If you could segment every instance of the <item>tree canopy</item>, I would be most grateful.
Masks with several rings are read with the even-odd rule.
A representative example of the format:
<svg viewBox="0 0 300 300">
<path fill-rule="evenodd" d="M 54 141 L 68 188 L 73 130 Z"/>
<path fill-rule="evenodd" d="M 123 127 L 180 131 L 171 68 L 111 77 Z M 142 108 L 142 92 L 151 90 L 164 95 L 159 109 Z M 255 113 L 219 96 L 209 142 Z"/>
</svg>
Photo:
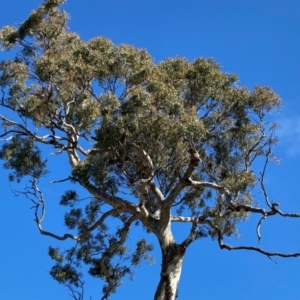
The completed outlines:
<svg viewBox="0 0 300 300">
<path fill-rule="evenodd" d="M 0 30 L 0 48 L 12 54 L 12 58 L 0 62 L 1 106 L 4 112 L 0 114 L 2 146 L 0 156 L 4 161 L 4 167 L 11 170 L 9 181 L 28 180 L 30 184 L 19 192 L 34 203 L 35 220 L 40 233 L 61 240 L 72 239 L 75 243 L 67 251 L 49 246 L 49 255 L 56 262 L 50 272 L 53 278 L 70 289 L 74 299 L 83 299 L 83 281 L 79 266 L 83 264 L 89 266 L 89 274 L 104 281 L 102 300 L 114 293 L 125 275 L 132 276 L 133 268 L 146 259 L 151 260 L 152 245 L 147 241 L 147 233 L 151 233 L 158 239 L 162 254 L 162 266 L 159 283 L 153 299 L 175 299 L 185 250 L 196 239 L 210 238 L 216 241 L 221 249 L 257 251 L 268 256 L 300 256 L 300 253 L 269 252 L 254 246 L 233 246 L 226 243 L 225 238 L 237 235 L 239 223 L 247 220 L 251 213 L 261 216 L 256 229 L 260 241 L 261 222 L 272 216 L 299 217 L 297 213 L 284 213 L 279 208 L 279 203 L 270 203 L 264 184 L 266 166 L 270 160 L 276 160 L 271 148 L 278 142 L 275 133 L 277 125 L 268 119 L 268 115 L 280 107 L 281 99 L 269 86 L 256 86 L 251 90 L 239 85 L 236 74 L 224 73 L 214 60 L 201 58 L 191 62 L 181 57 L 171 58 L 157 63 L 145 50 L 126 45 L 114 45 L 108 38 L 98 37 L 86 42 L 68 29 L 68 16 L 61 8 L 62 0 L 47 0 L 18 27 L 6 26 Z M 60 204 L 68 209 L 64 219 L 66 227 L 73 232 L 61 236 L 43 229 L 42 224 L 45 212 L 45 201 L 38 182 L 50 172 L 46 149 L 53 151 L 51 159 L 62 157 L 69 166 L 69 176 L 56 182 L 70 181 L 70 188 L 60 197 Z M 173 222 L 190 223 L 192 229 L 183 241 L 175 241 L 171 226 Z M 137 241 L 135 250 L 125 246 L 133 224 L 145 229 L 145 237 Z M 79 196 L 82 187 L 92 196 L 84 200 Z M 262 197 L 255 196 L 258 187 L 262 192 Z"/>
</svg>

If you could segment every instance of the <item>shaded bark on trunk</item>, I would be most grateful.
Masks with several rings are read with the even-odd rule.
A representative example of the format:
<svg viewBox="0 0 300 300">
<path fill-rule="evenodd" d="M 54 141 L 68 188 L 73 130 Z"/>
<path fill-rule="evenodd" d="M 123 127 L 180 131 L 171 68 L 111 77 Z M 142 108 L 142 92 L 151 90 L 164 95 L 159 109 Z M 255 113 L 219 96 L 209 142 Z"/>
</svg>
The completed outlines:
<svg viewBox="0 0 300 300">
<path fill-rule="evenodd" d="M 172 243 L 162 250 L 162 265 L 160 277 L 160 281 L 157 288 L 154 298 L 154 300 L 174 300 L 177 295 L 177 287 L 179 282 L 182 266 L 185 249 L 184 247 L 176 243 Z"/>
</svg>

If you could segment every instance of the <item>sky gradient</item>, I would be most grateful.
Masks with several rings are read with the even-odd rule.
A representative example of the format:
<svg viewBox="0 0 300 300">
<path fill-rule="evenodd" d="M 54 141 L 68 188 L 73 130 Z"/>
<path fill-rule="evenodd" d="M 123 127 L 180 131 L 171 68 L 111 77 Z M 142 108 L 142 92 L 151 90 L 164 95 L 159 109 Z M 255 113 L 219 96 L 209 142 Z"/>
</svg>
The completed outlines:
<svg viewBox="0 0 300 300">
<path fill-rule="evenodd" d="M 198 57 L 212 57 L 221 65 L 223 71 L 239 75 L 239 85 L 252 88 L 257 84 L 271 86 L 283 99 L 282 113 L 270 117 L 281 125 L 278 131 L 279 143 L 275 150 L 281 161 L 280 165 L 270 164 L 266 176 L 266 184 L 270 200 L 279 201 L 284 212 L 300 212 L 299 170 L 300 164 L 300 2 L 295 0 L 266 0 L 232 1 L 214 0 L 210 1 L 192 0 L 125 0 L 70 0 L 63 6 L 70 15 L 70 30 L 79 34 L 84 41 L 96 36 L 107 36 L 116 44 L 127 44 L 146 49 L 157 62 L 170 57 L 182 56 L 191 61 Z M 271 299 L 300 300 L 300 258 L 276 259 L 277 265 L 267 257 L 254 252 L 220 250 L 216 242 L 207 239 L 197 241 L 189 248 L 185 257 L 179 288 L 179 299 L 196 300 L 215 300 L 222 299 L 241 300 L 254 299 L 258 300 Z M 53 263 L 47 255 L 47 247 L 58 245 L 57 241 L 39 234 L 33 219 L 30 203 L 21 197 L 14 197 L 7 179 L 7 171 L 0 168 L 1 189 L 0 233 L 1 237 L 0 266 L 1 298 L 7 300 L 68 300 L 68 291 L 50 278 L 49 271 Z M 286 219 L 275 217 L 263 223 L 261 247 L 269 251 L 300 252 L 300 219 Z M 156 250 L 156 263 L 150 266 L 145 264 L 137 270 L 134 281 L 127 281 L 110 300 L 135 299 L 152 300 L 159 279 L 160 265 L 160 252 Z M 43 2 L 35 0 L 2 0 L 0 4 L 0 27 L 7 25 L 16 25 L 24 21 L 32 10 Z M 47 200 L 47 211 L 44 228 L 61 234 L 65 232 L 63 225 L 63 210 L 57 210 L 60 192 L 59 187 L 45 184 L 42 188 Z M 258 246 L 255 230 L 257 219 L 252 218 L 239 227 L 243 236 L 239 239 L 229 239 L 230 243 Z M 101 281 L 86 277 L 86 299 L 99 299 L 102 287 Z M 57 174 L 60 179 L 64 171 L 57 165 L 52 180 Z M 179 240 L 183 230 L 175 224 L 175 235 Z M 0 60 L 5 59 L 7 54 L 0 52 Z M 133 236 L 142 236 L 142 232 L 137 230 Z M 152 236 L 147 235 L 157 247 Z"/>
</svg>

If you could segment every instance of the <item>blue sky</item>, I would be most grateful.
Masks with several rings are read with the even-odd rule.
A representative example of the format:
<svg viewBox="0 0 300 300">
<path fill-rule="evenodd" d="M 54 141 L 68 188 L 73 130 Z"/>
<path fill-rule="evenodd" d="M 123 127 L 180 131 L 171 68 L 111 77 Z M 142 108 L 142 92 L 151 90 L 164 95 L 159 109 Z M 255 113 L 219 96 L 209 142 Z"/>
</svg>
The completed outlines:
<svg viewBox="0 0 300 300">
<path fill-rule="evenodd" d="M 284 103 L 281 114 L 271 116 L 281 124 L 278 133 L 280 141 L 275 151 L 281 159 L 281 165 L 270 165 L 266 177 L 266 182 L 270 200 L 280 201 L 282 211 L 300 211 L 299 169 L 300 163 L 300 1 L 296 0 L 263 0 L 233 1 L 213 0 L 209 1 L 193 0 L 126 0 L 69 0 L 64 7 L 71 14 L 70 29 L 76 32 L 85 40 L 98 36 L 108 37 L 116 44 L 123 43 L 146 49 L 157 61 L 176 56 L 183 56 L 190 60 L 200 57 L 212 57 L 221 65 L 224 71 L 239 74 L 240 84 L 251 88 L 257 84 L 270 85 L 281 97 Z M 179 289 L 179 299 L 199 300 L 239 299 L 275 299 L 300 300 L 300 258 L 276 259 L 277 264 L 257 253 L 242 251 L 221 251 L 215 242 L 208 240 L 199 240 L 188 249 L 184 262 Z M 1 187 L 0 234 L 1 238 L 0 261 L 1 298 L 7 300 L 37 300 L 68 299 L 68 291 L 52 280 L 48 272 L 52 264 L 47 255 L 47 245 L 59 245 L 57 241 L 38 234 L 28 202 L 20 197 L 14 197 L 8 184 L 6 170 L 0 170 Z M 276 250 L 284 252 L 300 252 L 300 221 L 277 218 L 266 220 L 262 227 L 262 247 L 268 250 Z M 128 280 L 111 299 L 152 299 L 159 278 L 160 254 L 157 250 L 156 263 L 150 266 L 145 263 L 137 272 L 133 282 Z M 25 20 L 31 10 L 37 7 L 42 1 L 2 0 L 0 4 L 0 26 L 17 24 Z M 45 229 L 53 229 L 63 234 L 63 211 L 56 210 L 60 192 L 58 187 L 45 184 L 43 188 L 48 202 Z M 242 238 L 238 240 L 230 239 L 232 243 L 257 245 L 255 231 L 256 219 L 250 218 L 249 222 L 241 225 Z M 98 299 L 102 288 L 102 281 L 87 279 L 86 298 Z M 61 179 L 63 171 L 57 164 L 55 172 Z M 176 235 L 180 237 L 180 229 L 176 226 Z M 0 52 L 0 59 L 5 59 L 5 53 Z M 136 236 L 143 234 L 137 230 Z"/>
</svg>

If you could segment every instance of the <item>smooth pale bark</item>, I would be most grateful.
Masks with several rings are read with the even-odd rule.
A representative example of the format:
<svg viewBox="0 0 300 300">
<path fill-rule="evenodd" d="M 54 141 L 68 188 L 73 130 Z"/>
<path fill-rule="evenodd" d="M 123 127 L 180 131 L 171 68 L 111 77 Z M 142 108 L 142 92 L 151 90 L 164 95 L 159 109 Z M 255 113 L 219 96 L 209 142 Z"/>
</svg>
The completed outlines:
<svg viewBox="0 0 300 300">
<path fill-rule="evenodd" d="M 179 281 L 182 267 L 183 259 L 185 252 L 185 248 L 181 245 L 175 243 L 171 230 L 169 222 L 167 227 L 163 230 L 158 230 L 158 236 L 162 252 L 162 264 L 159 283 L 153 300 L 175 300 L 177 293 L 177 288 Z"/>
<path fill-rule="evenodd" d="M 176 243 L 172 243 L 163 250 L 162 264 L 162 268 L 160 276 L 160 281 L 157 288 L 154 298 L 154 300 L 175 300 L 177 293 L 177 288 L 179 281 L 181 273 L 182 266 L 185 249 L 184 247 Z"/>
</svg>

